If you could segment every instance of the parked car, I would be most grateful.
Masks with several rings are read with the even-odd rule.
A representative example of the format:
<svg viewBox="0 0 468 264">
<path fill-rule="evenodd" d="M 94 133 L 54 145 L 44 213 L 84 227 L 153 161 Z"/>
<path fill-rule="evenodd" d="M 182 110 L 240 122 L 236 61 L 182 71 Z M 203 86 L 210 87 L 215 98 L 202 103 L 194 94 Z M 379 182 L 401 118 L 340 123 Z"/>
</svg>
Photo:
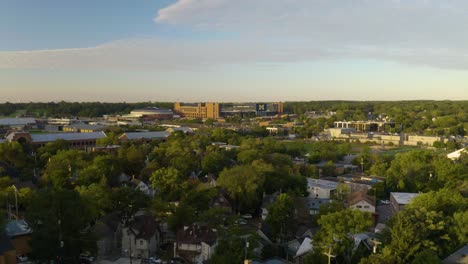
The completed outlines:
<svg viewBox="0 0 468 264">
<path fill-rule="evenodd" d="M 159 257 L 155 256 L 154 257 L 150 257 L 149 259 L 149 263 L 152 264 L 161 264 L 162 262 L 162 261 Z"/>
<path fill-rule="evenodd" d="M 254 217 L 250 214 L 245 214 L 241 216 L 243 217 L 241 218 L 247 219 L 251 219 Z"/>
<path fill-rule="evenodd" d="M 390 204 L 390 201 L 388 200 L 380 200 L 380 203 L 383 204 L 388 204 L 386 205 Z"/>
<path fill-rule="evenodd" d="M 79 259 L 80 257 L 80 263 L 93 263 L 91 262 L 95 261 L 95 257 L 93 256 L 89 253 L 81 253 Z"/>
<path fill-rule="evenodd" d="M 17 255 L 17 262 L 20 263 L 27 262 L 29 260 L 27 256 L 25 255 Z"/>
</svg>

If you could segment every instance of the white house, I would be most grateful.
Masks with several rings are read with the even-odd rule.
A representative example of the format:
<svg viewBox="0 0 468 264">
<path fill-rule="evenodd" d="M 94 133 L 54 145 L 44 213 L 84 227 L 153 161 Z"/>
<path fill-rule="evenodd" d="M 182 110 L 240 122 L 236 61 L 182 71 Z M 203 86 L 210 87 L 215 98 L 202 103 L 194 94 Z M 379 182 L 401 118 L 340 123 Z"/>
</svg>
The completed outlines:
<svg viewBox="0 0 468 264">
<path fill-rule="evenodd" d="M 376 201 L 375 197 L 367 195 L 368 194 L 364 191 L 358 191 L 360 192 L 355 192 L 349 195 L 348 200 L 348 207 L 350 208 L 359 210 L 363 212 L 375 213 Z"/>
<path fill-rule="evenodd" d="M 217 240 L 217 236 L 216 232 L 212 229 L 205 225 L 200 225 L 195 223 L 181 230 L 177 234 L 177 245 L 176 247 L 177 251 L 177 255 L 183 256 L 187 259 L 189 259 L 194 263 L 202 263 L 210 259 L 214 253 L 216 245 Z"/>
<path fill-rule="evenodd" d="M 145 215 L 139 215 L 134 217 L 127 227 L 122 227 L 122 252 L 124 256 L 128 256 L 131 254 L 132 257 L 143 258 L 148 258 L 156 253 L 157 248 L 160 241 L 160 234 L 158 226 L 154 219 L 151 215 L 143 214 Z"/>
<path fill-rule="evenodd" d="M 309 194 L 309 197 L 316 198 L 324 198 L 328 199 L 332 197 L 336 190 L 338 185 L 338 182 L 330 181 L 326 180 L 318 179 L 307 178 L 307 186 Z"/>
</svg>

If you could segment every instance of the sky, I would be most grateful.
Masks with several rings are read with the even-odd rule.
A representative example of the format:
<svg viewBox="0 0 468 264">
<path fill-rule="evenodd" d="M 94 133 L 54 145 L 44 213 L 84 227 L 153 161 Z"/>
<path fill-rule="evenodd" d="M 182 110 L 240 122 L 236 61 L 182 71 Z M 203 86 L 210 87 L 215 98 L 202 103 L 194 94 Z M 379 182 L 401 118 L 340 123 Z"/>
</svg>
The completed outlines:
<svg viewBox="0 0 468 264">
<path fill-rule="evenodd" d="M 468 0 L 283 0 L 98 0 L 0 0 L 0 102 L 59 101 L 103 101 L 110 102 L 175 101 L 187 102 L 208 101 L 232 102 L 250 101 L 382 100 L 414 100 L 418 99 L 451 100 L 468 100 Z"/>
</svg>

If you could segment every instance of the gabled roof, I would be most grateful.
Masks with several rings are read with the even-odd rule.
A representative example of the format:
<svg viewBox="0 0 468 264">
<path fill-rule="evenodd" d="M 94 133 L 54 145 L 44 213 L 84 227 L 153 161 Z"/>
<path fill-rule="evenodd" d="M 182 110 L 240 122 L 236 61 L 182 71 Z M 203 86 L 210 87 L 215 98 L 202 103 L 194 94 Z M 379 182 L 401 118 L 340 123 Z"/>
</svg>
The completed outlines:
<svg viewBox="0 0 468 264">
<path fill-rule="evenodd" d="M 89 133 L 59 133 L 37 134 L 31 134 L 32 142 L 35 143 L 43 143 L 57 141 L 55 140 L 62 139 L 68 141 L 89 140 L 94 140 L 107 137 L 105 136 L 107 135 L 103 132 L 93 132 Z"/>
<path fill-rule="evenodd" d="M 466 245 L 455 252 L 442 261 L 443 264 L 464 264 L 468 263 L 468 244 L 466 244 Z"/>
<path fill-rule="evenodd" d="M 312 246 L 312 239 L 308 238 L 310 237 L 305 237 L 301 245 L 296 253 L 295 257 L 298 257 L 303 255 L 311 251 L 313 247 Z"/>
<path fill-rule="evenodd" d="M 140 216 L 135 216 L 133 220 L 130 224 L 130 227 L 134 234 L 137 239 L 143 239 L 148 240 L 150 239 L 154 236 L 157 231 L 158 227 L 158 225 L 154 219 L 151 215 L 138 215 Z"/>
<path fill-rule="evenodd" d="M 30 234 L 33 232 L 31 228 L 29 226 L 26 221 L 22 220 L 12 220 L 7 223 L 5 228 L 6 234 L 10 237 L 14 237 L 22 235 Z"/>
<path fill-rule="evenodd" d="M 355 192 L 349 195 L 348 200 L 348 206 L 351 206 L 362 201 L 364 201 L 371 205 L 375 207 L 376 203 L 376 200 L 374 196 L 370 196 L 364 191 L 357 191 L 359 192 Z"/>
<path fill-rule="evenodd" d="M 217 239 L 217 235 L 209 226 L 205 225 L 201 225 L 194 223 L 187 228 L 183 230 L 177 231 L 177 242 L 181 243 L 194 244 L 205 243 L 211 245 L 215 243 Z"/>
</svg>

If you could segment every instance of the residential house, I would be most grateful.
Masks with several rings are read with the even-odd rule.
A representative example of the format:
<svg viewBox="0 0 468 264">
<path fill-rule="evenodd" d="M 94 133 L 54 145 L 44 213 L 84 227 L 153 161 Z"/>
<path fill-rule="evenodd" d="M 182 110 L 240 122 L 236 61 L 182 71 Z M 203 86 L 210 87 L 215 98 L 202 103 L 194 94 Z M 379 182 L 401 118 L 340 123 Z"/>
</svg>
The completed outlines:
<svg viewBox="0 0 468 264">
<path fill-rule="evenodd" d="M 33 230 L 29 227 L 28 223 L 24 220 L 11 220 L 6 224 L 5 231 L 7 236 L 10 237 L 11 244 L 12 244 L 15 250 L 17 255 L 25 255 L 31 253 L 32 250 L 29 244 Z"/>
<path fill-rule="evenodd" d="M 391 192 L 390 195 L 390 206 L 393 214 L 395 214 L 402 210 L 406 205 L 410 203 L 412 199 L 413 199 L 419 195 L 419 193 L 411 193 L 395 192 Z"/>
<path fill-rule="evenodd" d="M 134 186 L 134 188 L 140 191 L 146 195 L 150 197 L 154 197 L 155 193 L 155 190 L 150 187 L 150 185 L 141 180 L 137 179 L 133 179 L 132 182 Z"/>
<path fill-rule="evenodd" d="M 301 241 L 301 243 L 294 256 L 293 255 L 294 263 L 299 264 L 303 264 L 304 262 L 305 257 L 307 254 L 307 253 L 311 252 L 313 248 L 312 245 L 312 239 L 309 237 L 304 237 L 298 241 Z"/>
<path fill-rule="evenodd" d="M 93 232 L 96 236 L 98 238 L 97 242 L 98 252 L 98 259 L 103 259 L 117 255 L 118 255 L 120 248 L 122 232 L 121 228 L 122 228 L 119 216 L 114 213 L 105 216 L 100 219 L 96 221 L 96 223 L 93 227 Z"/>
<path fill-rule="evenodd" d="M 270 195 L 268 195 L 264 194 L 263 197 L 261 208 L 262 212 L 262 220 L 265 221 L 268 214 L 268 207 L 275 201 L 277 196 L 281 193 L 278 192 L 276 192 Z"/>
<path fill-rule="evenodd" d="M 212 208 L 222 208 L 228 211 L 228 212 L 232 212 L 233 209 L 232 204 L 229 197 L 226 192 L 221 189 L 218 189 L 218 193 L 212 200 L 210 206 Z"/>
<path fill-rule="evenodd" d="M 331 198 L 335 192 L 338 186 L 338 182 L 329 181 L 327 180 L 317 179 L 307 178 L 307 188 L 309 193 L 309 197 L 316 198 Z"/>
<path fill-rule="evenodd" d="M 177 232 L 177 239 L 176 244 L 177 254 L 183 258 L 193 263 L 202 263 L 210 259 L 214 253 L 215 247 L 216 247 L 217 237 L 216 231 L 212 229 L 206 225 L 202 225 L 195 223 L 187 227 L 184 227 L 184 229 Z"/>
<path fill-rule="evenodd" d="M 444 264 L 464 264 L 468 263 L 468 244 L 466 244 L 466 245 L 450 255 L 441 262 Z"/>
<path fill-rule="evenodd" d="M 310 197 L 311 196 L 303 198 L 304 202 L 307 207 L 309 211 L 309 215 L 317 215 L 319 212 L 320 207 L 325 204 L 330 203 L 331 199 L 327 198 L 318 198 Z"/>
<path fill-rule="evenodd" d="M 359 191 L 357 192 L 351 193 L 348 198 L 348 207 L 350 208 L 359 210 L 363 212 L 368 212 L 373 214 L 375 213 L 376 205 L 376 200 L 375 196 L 370 196 L 364 191 Z"/>
<path fill-rule="evenodd" d="M 129 256 L 141 258 L 147 258 L 156 253 L 157 248 L 161 241 L 160 237 L 160 233 L 158 225 L 152 216 L 148 214 L 142 214 L 134 217 L 130 222 L 127 227 L 122 227 L 122 252 L 125 256 Z"/>
<path fill-rule="evenodd" d="M 10 239 L 5 233 L 1 233 L 0 236 L 0 264 L 16 264 L 17 262 L 17 257 L 16 251 Z"/>
</svg>

